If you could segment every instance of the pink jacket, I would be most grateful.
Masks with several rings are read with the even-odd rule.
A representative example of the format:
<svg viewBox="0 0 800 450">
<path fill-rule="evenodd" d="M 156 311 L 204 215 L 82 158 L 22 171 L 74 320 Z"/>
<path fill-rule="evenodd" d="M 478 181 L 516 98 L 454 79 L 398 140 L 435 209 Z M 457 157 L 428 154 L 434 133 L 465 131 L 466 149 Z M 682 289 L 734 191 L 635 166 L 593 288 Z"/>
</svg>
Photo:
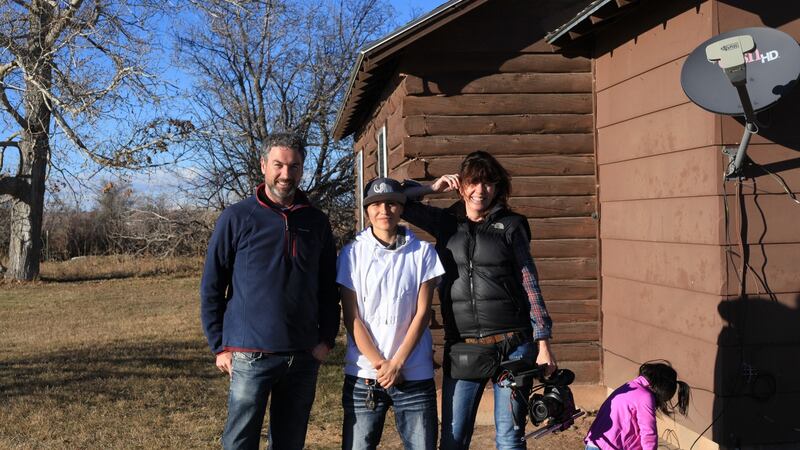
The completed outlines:
<svg viewBox="0 0 800 450">
<path fill-rule="evenodd" d="M 645 377 L 640 376 L 621 386 L 612 393 L 601 406 L 597 416 L 584 441 L 603 450 L 656 450 L 658 443 L 655 414 L 655 397 L 648 388 L 649 382 Z"/>
</svg>

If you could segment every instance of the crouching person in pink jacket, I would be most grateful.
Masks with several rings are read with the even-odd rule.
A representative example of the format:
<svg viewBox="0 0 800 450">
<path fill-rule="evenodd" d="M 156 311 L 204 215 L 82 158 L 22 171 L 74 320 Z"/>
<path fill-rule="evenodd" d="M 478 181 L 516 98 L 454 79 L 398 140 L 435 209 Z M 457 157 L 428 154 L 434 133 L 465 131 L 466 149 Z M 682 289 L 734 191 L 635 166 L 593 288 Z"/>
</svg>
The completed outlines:
<svg viewBox="0 0 800 450">
<path fill-rule="evenodd" d="M 605 401 L 600 408 L 597 416 L 584 440 L 587 450 L 655 450 L 658 446 L 658 437 L 656 421 L 656 410 L 668 415 L 673 415 L 675 410 L 685 416 L 690 397 L 690 388 L 685 382 L 677 380 L 677 373 L 666 360 L 665 362 L 648 362 L 639 367 L 639 376 L 616 389 Z M 674 405 L 671 400 L 677 392 L 677 401 Z"/>
</svg>

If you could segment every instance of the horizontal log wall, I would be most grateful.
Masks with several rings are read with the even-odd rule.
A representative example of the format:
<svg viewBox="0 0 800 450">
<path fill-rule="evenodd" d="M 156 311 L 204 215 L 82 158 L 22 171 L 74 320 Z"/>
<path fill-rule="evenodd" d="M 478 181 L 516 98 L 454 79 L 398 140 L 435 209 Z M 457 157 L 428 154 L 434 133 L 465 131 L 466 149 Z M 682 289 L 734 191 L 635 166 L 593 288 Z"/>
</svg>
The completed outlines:
<svg viewBox="0 0 800 450">
<path fill-rule="evenodd" d="M 377 159 L 376 155 L 377 147 L 377 134 L 382 126 L 386 126 L 387 134 L 387 145 L 389 152 L 389 168 L 396 167 L 403 160 L 401 145 L 401 138 L 405 135 L 404 124 L 401 109 L 402 99 L 405 95 L 404 88 L 399 77 L 394 77 L 383 89 L 379 102 L 374 106 L 360 130 L 354 136 L 354 150 L 356 154 L 363 153 L 363 180 L 364 184 L 377 176 Z M 360 205 L 356 205 L 355 215 L 357 219 L 363 212 Z M 358 199 L 363 186 L 355 186 L 355 198 Z M 367 217 L 364 217 L 364 224 L 368 225 Z M 358 169 L 356 163 L 353 169 Z M 354 226 L 358 227 L 358 220 Z M 358 180 L 357 176 L 353 179 Z"/>
<path fill-rule="evenodd" d="M 406 50 L 398 68 L 402 78 L 402 112 L 405 135 L 402 139 L 402 162 L 391 171 L 395 178 L 412 178 L 426 182 L 444 174 L 457 172 L 464 155 L 479 149 L 493 153 L 514 178 L 510 207 L 528 217 L 533 235 L 531 248 L 541 280 L 544 297 L 554 321 L 553 344 L 560 365 L 574 369 L 580 382 L 598 382 L 600 377 L 600 316 L 598 294 L 598 222 L 592 217 L 596 210 L 596 187 L 593 124 L 592 72 L 590 60 L 553 54 L 543 40 L 544 31 L 535 29 L 543 13 L 524 1 L 490 2 L 435 32 Z M 443 337 L 440 314 L 435 310 L 433 322 L 434 337 L 439 343 Z M 428 199 L 433 206 L 446 207 L 456 199 L 452 196 Z"/>
</svg>

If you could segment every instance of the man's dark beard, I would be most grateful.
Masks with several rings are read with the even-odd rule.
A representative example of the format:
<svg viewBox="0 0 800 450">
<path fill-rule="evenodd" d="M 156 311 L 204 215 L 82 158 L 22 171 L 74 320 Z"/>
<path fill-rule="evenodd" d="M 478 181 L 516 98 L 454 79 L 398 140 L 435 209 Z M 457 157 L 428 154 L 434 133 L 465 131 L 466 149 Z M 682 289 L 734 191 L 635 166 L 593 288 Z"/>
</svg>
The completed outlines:
<svg viewBox="0 0 800 450">
<path fill-rule="evenodd" d="M 297 187 L 295 183 L 290 180 L 277 180 L 275 184 L 267 186 L 272 194 L 276 196 L 277 198 L 281 199 L 285 199 L 293 196 L 296 191 Z M 290 187 L 287 193 L 282 192 L 277 188 L 276 184 L 280 182 L 284 182 L 285 181 L 289 181 Z"/>
</svg>

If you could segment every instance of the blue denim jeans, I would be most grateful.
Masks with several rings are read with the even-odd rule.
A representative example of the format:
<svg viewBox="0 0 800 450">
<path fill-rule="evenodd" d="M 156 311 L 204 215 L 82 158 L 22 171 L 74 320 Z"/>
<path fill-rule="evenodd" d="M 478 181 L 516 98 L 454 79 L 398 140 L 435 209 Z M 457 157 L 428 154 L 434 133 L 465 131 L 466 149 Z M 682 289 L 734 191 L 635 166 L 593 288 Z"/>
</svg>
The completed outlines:
<svg viewBox="0 0 800 450">
<path fill-rule="evenodd" d="M 237 449 L 258 449 L 261 431 L 268 401 L 271 395 L 269 438 L 269 447 L 276 449 L 300 449 L 304 447 L 306 431 L 311 407 L 314 400 L 319 363 L 310 353 L 302 352 L 287 354 L 276 354 L 241 352 L 234 352 L 228 403 L 228 416 L 222 439 L 223 446 L 226 450 Z"/>
<path fill-rule="evenodd" d="M 436 445 L 438 423 L 436 407 L 436 389 L 433 379 L 404 382 L 386 389 L 376 385 L 372 388 L 376 410 L 367 409 L 365 403 L 369 388 L 365 379 L 347 375 L 344 382 L 342 398 L 344 417 L 342 440 L 342 449 L 347 450 L 377 449 L 381 438 L 386 414 L 390 405 L 394 410 L 396 427 L 406 449 L 416 449 L 420 450 L 435 449 Z"/>
<path fill-rule="evenodd" d="M 469 449 L 479 404 L 486 384 L 489 379 L 475 381 L 451 379 L 446 372 L 443 377 L 442 394 L 442 426 L 440 450 L 464 450 Z M 530 393 L 529 389 L 514 390 L 493 382 L 494 402 L 494 413 L 496 433 L 496 447 L 501 450 L 510 449 L 526 449 L 524 439 L 527 414 L 527 400 Z M 506 356 L 506 360 L 523 359 L 535 360 L 539 349 L 533 341 L 527 341 L 511 349 Z"/>
</svg>

